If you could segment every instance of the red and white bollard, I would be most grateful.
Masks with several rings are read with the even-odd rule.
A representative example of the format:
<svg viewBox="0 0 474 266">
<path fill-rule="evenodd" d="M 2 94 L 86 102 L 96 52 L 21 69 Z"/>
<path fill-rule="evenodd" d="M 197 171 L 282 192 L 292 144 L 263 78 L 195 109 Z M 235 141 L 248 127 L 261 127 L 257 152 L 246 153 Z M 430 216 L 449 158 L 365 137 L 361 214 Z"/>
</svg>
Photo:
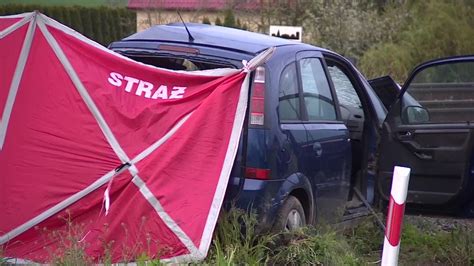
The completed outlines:
<svg viewBox="0 0 474 266">
<path fill-rule="evenodd" d="M 391 195 L 389 203 L 384 242 L 381 265 L 386 266 L 398 265 L 398 260 L 400 244 L 400 240 L 407 193 L 410 174 L 410 168 L 395 166 L 393 175 L 391 191 Z"/>
</svg>

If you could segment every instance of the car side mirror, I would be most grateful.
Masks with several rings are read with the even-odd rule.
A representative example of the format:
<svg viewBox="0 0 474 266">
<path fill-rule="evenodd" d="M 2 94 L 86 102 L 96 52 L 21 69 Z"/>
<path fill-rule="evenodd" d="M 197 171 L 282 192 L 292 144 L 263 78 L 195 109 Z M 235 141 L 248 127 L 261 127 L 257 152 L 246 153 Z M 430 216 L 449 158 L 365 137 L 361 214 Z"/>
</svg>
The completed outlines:
<svg viewBox="0 0 474 266">
<path fill-rule="evenodd" d="M 402 119 L 403 123 L 408 124 L 413 124 L 428 123 L 430 120 L 429 113 L 427 109 L 420 106 L 408 106 L 403 109 L 402 114 Z"/>
</svg>

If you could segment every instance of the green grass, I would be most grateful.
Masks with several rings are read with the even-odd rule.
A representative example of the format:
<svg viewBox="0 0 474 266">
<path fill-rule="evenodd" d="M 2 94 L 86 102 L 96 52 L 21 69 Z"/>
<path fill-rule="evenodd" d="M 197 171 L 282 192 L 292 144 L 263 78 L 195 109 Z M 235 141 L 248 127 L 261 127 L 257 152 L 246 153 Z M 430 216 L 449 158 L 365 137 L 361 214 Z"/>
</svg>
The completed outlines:
<svg viewBox="0 0 474 266">
<path fill-rule="evenodd" d="M 263 233 L 257 233 L 254 229 L 258 222 L 254 214 L 249 214 L 242 210 L 234 209 L 229 212 L 222 212 L 214 236 L 207 258 L 203 261 L 192 265 L 333 265 L 371 265 L 380 264 L 384 235 L 371 217 L 366 218 L 353 228 L 342 230 L 338 230 L 330 226 L 308 227 L 295 232 L 275 233 L 271 232 Z M 466 225 L 443 229 L 434 222 L 427 222 L 421 219 L 407 219 L 404 224 L 399 261 L 399 265 L 474 265 L 474 232 Z M 51 263 L 57 265 L 84 265 L 92 263 L 85 253 L 85 246 L 77 241 L 77 236 L 82 235 L 81 228 L 74 225 L 68 221 L 68 228 L 64 231 L 52 232 L 52 236 L 59 239 L 60 249 L 51 252 Z M 124 257 L 124 261 L 136 261 L 138 265 L 161 265 L 159 260 L 152 260 L 144 253 L 136 258 Z M 102 263 L 110 266 L 110 261 L 105 254 Z M 0 248 L 0 264 L 3 261 Z"/>
<path fill-rule="evenodd" d="M 320 230 L 311 227 L 281 236 L 286 240 L 281 242 L 274 250 L 270 260 L 271 264 L 298 265 L 359 265 L 363 262 L 356 254 L 353 249 L 340 233 L 333 230 Z"/>
<path fill-rule="evenodd" d="M 346 229 L 342 234 L 344 235 L 344 239 L 352 248 L 359 259 L 364 262 L 370 264 L 377 262 L 381 257 L 381 252 L 383 247 L 384 233 L 376 224 L 372 217 L 367 217 L 356 226 L 352 228 Z"/>
<path fill-rule="evenodd" d="M 254 231 L 258 221 L 255 214 L 248 214 L 244 211 L 239 209 L 234 209 L 229 212 L 222 211 L 221 213 L 217 227 L 215 231 L 214 239 L 208 256 L 206 262 L 210 264 L 221 265 L 233 265 L 238 264 L 255 265 L 267 263 L 269 259 L 270 250 L 273 245 L 278 235 L 270 233 L 264 234 L 258 234 Z"/>
<path fill-rule="evenodd" d="M 261 234 L 253 231 L 258 222 L 254 214 L 249 214 L 241 210 L 234 210 L 222 213 L 216 230 L 214 240 L 207 258 L 204 263 L 214 265 L 261 265 L 265 264 L 274 265 L 361 265 L 362 261 L 357 257 L 353 249 L 345 239 L 344 235 L 328 227 L 323 229 L 319 228 L 310 227 L 297 231 L 289 233 L 277 233 L 269 232 Z"/>
<path fill-rule="evenodd" d="M 452 229 L 444 230 L 437 226 L 435 222 L 418 221 L 412 219 L 404 222 L 400 247 L 399 264 L 402 265 L 474 265 L 474 232 L 467 226 L 458 226 Z M 345 239 L 354 250 L 358 258 L 365 264 L 377 263 L 380 258 L 383 247 L 383 234 L 373 222 L 367 220 L 356 227 L 345 232 Z"/>
<path fill-rule="evenodd" d="M 54 6 L 76 6 L 93 7 L 102 6 L 123 7 L 127 7 L 127 0 L 1 0 L 0 5 L 13 4 L 33 5 Z"/>
<path fill-rule="evenodd" d="M 448 265 L 474 265 L 474 233 L 467 228 L 457 228 L 451 231 L 440 231 L 424 230 L 417 225 L 407 224 L 403 230 L 400 254 L 400 260 L 409 262 L 413 265 L 429 264 Z"/>
</svg>

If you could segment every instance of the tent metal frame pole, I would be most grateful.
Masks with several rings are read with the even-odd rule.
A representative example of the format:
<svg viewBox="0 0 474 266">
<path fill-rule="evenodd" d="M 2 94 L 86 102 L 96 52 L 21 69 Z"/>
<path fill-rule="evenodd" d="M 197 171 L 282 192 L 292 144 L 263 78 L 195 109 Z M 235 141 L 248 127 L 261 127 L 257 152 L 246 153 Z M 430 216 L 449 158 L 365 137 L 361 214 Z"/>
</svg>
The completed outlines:
<svg viewBox="0 0 474 266">
<path fill-rule="evenodd" d="M 26 63 L 30 50 L 36 27 L 36 23 L 37 17 L 35 12 L 29 16 L 23 19 L 9 27 L 0 33 L 0 39 L 1 39 L 15 31 L 17 29 L 29 22 L 28 30 L 27 31 L 22 47 L 12 79 L 2 115 L 0 122 L 0 151 L 2 150 L 4 143 L 11 114 L 18 90 L 23 73 L 25 68 Z"/>
<path fill-rule="evenodd" d="M 190 118 L 194 111 L 189 113 L 179 121 L 162 137 L 140 153 L 131 161 L 121 146 L 107 123 L 60 46 L 46 26 L 51 26 L 68 34 L 99 49 L 112 53 L 112 52 L 76 32 L 41 14 L 34 12 L 25 16 L 18 22 L 0 32 L 1 39 L 27 23 L 30 23 L 17 64 L 10 89 L 5 110 L 0 126 L 0 151 L 2 147 L 9 118 L 31 47 L 36 27 L 40 30 L 77 90 L 86 105 L 98 124 L 108 143 L 122 163 L 129 165 L 126 169 L 132 176 L 131 180 L 135 185 L 146 201 L 150 204 L 167 227 L 175 234 L 188 250 L 190 254 L 178 256 L 164 261 L 187 261 L 191 259 L 204 259 L 209 247 L 213 232 L 223 200 L 228 181 L 228 177 L 233 165 L 244 120 L 247 106 L 250 72 L 258 66 L 264 63 L 274 52 L 274 48 L 268 49 L 244 65 L 243 72 L 247 74 L 240 89 L 240 93 L 228 146 L 217 186 L 205 225 L 202 237 L 198 248 L 191 239 L 164 209 L 162 205 L 148 187 L 144 180 L 139 177 L 136 164 L 147 157 L 173 136 L 178 129 Z M 76 193 L 35 217 L 0 237 L 0 245 L 5 243 L 66 208 L 99 188 L 108 182 L 112 182 L 113 178 L 122 172 L 111 170 L 84 189 Z M 215 72 L 209 71 L 197 71 L 188 75 L 221 76 L 233 74 L 242 70 L 233 69 Z M 114 54 L 114 56 L 125 57 Z M 8 118 L 4 119 L 7 113 Z"/>
<path fill-rule="evenodd" d="M 38 21 L 38 26 L 41 31 L 46 39 L 51 48 L 58 58 L 75 87 L 90 111 L 96 120 L 99 126 L 107 140 L 110 145 L 118 157 L 123 163 L 130 163 L 130 160 L 118 142 L 110 128 L 91 97 L 82 83 L 76 72 L 61 48 L 50 32 L 47 30 L 43 16 L 44 15 L 39 15 L 40 19 Z M 133 164 L 132 166 L 128 169 L 133 169 Z"/>
<path fill-rule="evenodd" d="M 0 32 L 0 39 L 1 39 L 7 36 L 16 30 L 29 22 L 30 22 L 31 18 L 32 18 L 33 14 L 29 14 L 31 15 L 26 16 L 19 21 L 15 23 L 1 31 Z"/>
<path fill-rule="evenodd" d="M 187 120 L 192 115 L 192 111 L 182 119 L 168 132 L 161 138 L 142 152 L 131 161 L 121 147 L 95 104 L 82 83 L 59 45 L 47 29 L 41 15 L 35 14 L 31 25 L 37 25 L 61 63 L 70 78 L 99 125 L 104 135 L 115 152 L 120 159 L 131 165 L 128 169 L 134 178 L 132 180 L 143 196 L 156 211 L 158 215 L 170 230 L 174 232 L 176 235 L 189 251 L 191 257 L 201 257 L 199 251 L 192 241 L 172 218 L 166 213 L 161 204 L 138 175 L 138 171 L 134 164 L 145 158 L 170 138 Z M 3 244 L 26 231 L 76 202 L 94 191 L 113 179 L 118 173 L 112 170 L 89 186 L 66 199 L 30 220 L 0 237 L 0 244 Z M 31 47 L 32 38 L 27 39 Z M 25 59 L 26 60 L 28 54 L 26 54 Z"/>
<path fill-rule="evenodd" d="M 137 175 L 131 180 L 137 187 L 142 195 L 145 199 L 153 208 L 157 214 L 172 232 L 176 235 L 189 251 L 192 257 L 202 257 L 198 249 L 190 238 L 179 226 L 169 215 L 164 209 L 159 201 L 150 190 L 144 181 Z"/>
<path fill-rule="evenodd" d="M 138 163 L 140 161 L 145 158 L 157 149 L 164 143 L 172 136 L 173 136 L 176 131 L 186 122 L 193 113 L 195 111 L 192 111 L 185 116 L 180 120 L 161 138 L 155 142 L 150 146 L 140 153 L 134 158 L 130 161 L 134 164 Z"/>
<path fill-rule="evenodd" d="M 0 244 L 4 244 L 10 240 L 32 228 L 45 220 L 76 202 L 94 191 L 100 187 L 105 184 L 116 174 L 115 169 L 106 174 L 84 189 L 76 193 L 52 207 L 26 222 L 5 234 L 0 237 Z"/>
</svg>

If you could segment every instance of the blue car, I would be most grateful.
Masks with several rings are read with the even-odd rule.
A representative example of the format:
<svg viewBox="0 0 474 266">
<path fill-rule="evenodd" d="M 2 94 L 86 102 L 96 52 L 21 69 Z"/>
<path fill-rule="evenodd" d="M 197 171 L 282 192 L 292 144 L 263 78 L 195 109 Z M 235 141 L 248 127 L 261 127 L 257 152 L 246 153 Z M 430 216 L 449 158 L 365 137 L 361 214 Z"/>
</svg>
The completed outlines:
<svg viewBox="0 0 474 266">
<path fill-rule="evenodd" d="M 397 161 L 383 160 L 382 172 L 379 167 L 380 140 L 386 141 L 386 123 L 387 109 L 363 75 L 345 58 L 331 51 L 310 45 L 251 32 L 210 25 L 187 23 L 187 29 L 180 23 L 156 26 L 113 43 L 109 48 L 130 58 L 150 65 L 175 70 L 201 70 L 225 67 L 242 68 L 242 60 L 249 60 L 269 47 L 277 47 L 271 59 L 253 73 L 246 120 L 227 190 L 225 202 L 226 207 L 232 206 L 255 211 L 259 217 L 259 230 L 291 230 L 305 225 L 320 222 L 332 223 L 360 215 L 363 205 L 387 200 L 387 179 Z M 411 118 L 418 112 L 425 113 L 424 108 L 411 106 Z M 382 144 L 382 150 L 388 148 Z"/>
</svg>

